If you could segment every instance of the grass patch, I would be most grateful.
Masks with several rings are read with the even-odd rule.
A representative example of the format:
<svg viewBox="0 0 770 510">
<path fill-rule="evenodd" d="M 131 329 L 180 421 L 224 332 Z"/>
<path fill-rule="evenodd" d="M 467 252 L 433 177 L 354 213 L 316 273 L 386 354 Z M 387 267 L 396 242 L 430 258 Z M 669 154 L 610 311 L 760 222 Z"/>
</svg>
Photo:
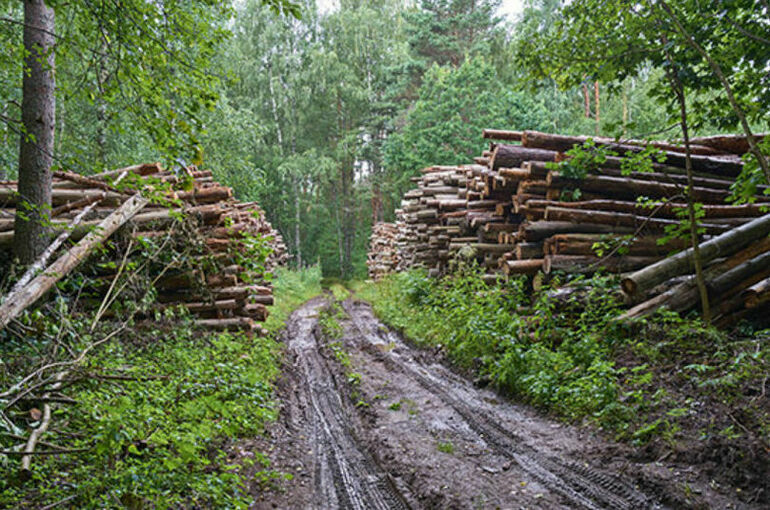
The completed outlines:
<svg viewBox="0 0 770 510">
<path fill-rule="evenodd" d="M 354 281 L 350 280 L 344 280 L 337 278 L 326 277 L 321 280 L 321 284 L 324 289 L 328 289 L 332 294 L 336 301 L 343 302 L 351 296 L 351 289 Z"/>
<path fill-rule="evenodd" d="M 450 441 L 439 441 L 436 447 L 437 451 L 452 455 L 454 453 L 455 449 L 453 443 Z"/>
<path fill-rule="evenodd" d="M 267 330 L 274 333 L 282 329 L 286 321 L 293 311 L 306 301 L 322 293 L 320 267 L 316 265 L 300 270 L 293 270 L 285 268 L 276 269 L 273 280 L 275 305 L 270 308 L 270 314 L 264 325 Z"/>
</svg>

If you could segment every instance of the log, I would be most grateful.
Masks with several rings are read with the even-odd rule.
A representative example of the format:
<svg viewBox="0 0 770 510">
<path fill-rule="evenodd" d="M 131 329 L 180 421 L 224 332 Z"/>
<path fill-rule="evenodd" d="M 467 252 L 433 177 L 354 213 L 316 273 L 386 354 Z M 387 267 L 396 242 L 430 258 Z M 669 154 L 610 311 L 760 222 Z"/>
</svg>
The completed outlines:
<svg viewBox="0 0 770 510">
<path fill-rule="evenodd" d="M 534 242 L 543 240 L 556 234 L 569 233 L 602 233 L 615 234 L 632 233 L 633 229 L 625 227 L 614 227 L 607 225 L 588 223 L 579 224 L 570 222 L 561 222 L 540 221 L 536 222 L 522 224 L 519 230 L 519 238 L 526 241 Z"/>
<path fill-rule="evenodd" d="M 125 201 L 128 195 L 112 192 L 105 192 L 101 190 L 85 189 L 87 190 L 69 189 L 52 189 L 52 205 L 58 206 L 72 202 L 80 201 L 85 198 L 89 198 L 93 199 L 98 198 L 104 200 L 104 204 L 117 205 Z M 14 206 L 18 204 L 18 194 L 15 187 L 5 186 L 0 186 L 0 202 L 8 206 Z"/>
<path fill-rule="evenodd" d="M 181 200 L 197 203 L 213 203 L 223 201 L 232 198 L 232 189 L 228 187 L 219 186 L 203 189 L 196 189 L 190 192 L 179 192 L 175 195 Z"/>
<path fill-rule="evenodd" d="M 623 242 L 625 255 L 646 256 L 666 256 L 675 250 L 686 249 L 688 245 L 686 240 L 680 239 L 672 239 L 664 245 L 658 244 L 658 236 L 644 236 L 626 240 L 620 236 L 587 234 L 559 234 L 548 239 L 547 244 L 548 254 L 577 255 L 597 255 L 594 247 L 595 243 L 607 244 L 611 249 Z"/>
<path fill-rule="evenodd" d="M 525 260 L 508 260 L 503 263 L 502 268 L 505 275 L 513 275 L 518 274 L 533 275 L 543 270 L 543 259 L 529 259 Z"/>
<path fill-rule="evenodd" d="M 248 317 L 235 317 L 231 318 L 203 319 L 194 320 L 194 324 L 198 327 L 220 331 L 253 331 L 256 327 L 254 320 Z"/>
<path fill-rule="evenodd" d="M 607 166 L 588 172 L 594 175 L 604 175 L 614 177 L 628 177 L 633 179 L 659 182 L 663 183 L 679 185 L 683 187 L 688 184 L 688 178 L 684 170 L 676 167 L 662 167 L 653 172 L 632 172 L 626 176 L 620 168 L 620 162 L 623 158 L 616 158 L 606 163 L 611 163 L 618 162 L 618 168 Z M 695 186 L 699 187 L 725 190 L 730 191 L 735 179 L 729 179 L 715 178 L 706 174 L 700 174 L 693 177 L 693 182 Z M 757 185 L 756 196 L 761 199 L 768 186 L 764 185 Z"/>
<path fill-rule="evenodd" d="M 163 309 L 175 306 L 183 306 L 188 309 L 189 312 L 194 313 L 198 313 L 225 310 L 234 310 L 240 307 L 237 299 L 224 299 L 212 302 L 186 302 L 165 304 L 159 308 Z"/>
<path fill-rule="evenodd" d="M 118 176 L 124 172 L 131 173 L 141 176 L 146 176 L 161 172 L 162 170 L 160 163 L 153 163 L 151 164 L 139 164 L 104 172 L 95 174 L 89 177 L 92 179 L 107 179 Z"/>
<path fill-rule="evenodd" d="M 504 178 L 512 181 L 531 180 L 529 179 L 537 180 L 537 178 L 532 176 L 532 172 L 529 170 L 521 168 L 500 168 L 498 171 L 499 175 Z M 541 178 L 544 178 L 548 173 L 544 173 Z"/>
<path fill-rule="evenodd" d="M 750 148 L 746 135 L 711 135 L 713 136 L 694 137 L 689 140 L 696 145 L 711 147 L 716 150 L 741 156 L 749 152 Z M 757 143 L 761 142 L 767 134 L 755 134 L 754 137 Z"/>
<path fill-rule="evenodd" d="M 522 135 L 523 133 L 520 131 L 515 131 L 492 129 L 483 129 L 482 133 L 482 137 L 485 139 L 501 140 L 510 141 L 521 141 Z"/>
<path fill-rule="evenodd" d="M 732 156 L 724 156 L 691 154 L 691 161 L 693 170 L 726 177 L 736 177 L 742 172 L 743 164 L 739 158 Z M 544 149 L 561 152 L 567 151 L 577 145 L 582 145 L 589 137 L 557 135 L 548 134 L 531 131 L 525 131 L 522 136 L 522 146 L 527 147 Z M 634 145 L 626 143 L 619 143 L 614 140 L 603 138 L 593 137 L 594 143 L 610 148 L 621 155 L 640 152 L 644 149 L 644 145 Z M 686 162 L 684 153 L 664 150 L 667 165 L 685 168 Z M 654 142 L 645 144 L 655 146 Z M 699 150 L 696 145 L 695 150 Z"/>
<path fill-rule="evenodd" d="M 563 208 L 619 212 L 647 216 L 654 214 L 655 217 L 672 218 L 678 218 L 677 213 L 686 209 L 687 203 L 659 203 L 652 207 L 643 206 L 636 202 L 606 199 L 601 199 L 572 202 L 565 202 L 533 199 L 526 202 L 526 207 L 543 208 L 552 206 Z M 717 218 L 759 217 L 770 212 L 770 202 L 761 204 L 721 205 L 703 204 L 702 209 L 706 219 Z"/>
<path fill-rule="evenodd" d="M 71 182 L 88 189 L 94 188 L 103 190 L 104 191 L 109 191 L 120 192 L 110 185 L 100 180 L 83 176 L 73 172 L 65 171 L 54 171 L 52 175 L 56 178 Z"/>
<path fill-rule="evenodd" d="M 521 164 L 527 161 L 555 161 L 557 155 L 556 151 L 529 148 L 516 145 L 498 144 L 495 148 L 490 163 L 490 169 L 496 171 L 500 168 L 516 168 L 521 166 Z"/>
<path fill-rule="evenodd" d="M 745 308 L 755 308 L 770 301 L 770 278 L 766 278 L 749 287 L 741 293 L 744 303 Z"/>
<path fill-rule="evenodd" d="M 18 292 L 8 294 L 0 307 L 0 329 L 4 328 L 8 323 L 47 292 L 54 284 L 80 264 L 94 248 L 110 236 L 120 227 L 137 214 L 149 201 L 136 194 L 128 200 L 100 223 L 97 229 L 90 232 L 70 250 L 62 255 L 44 271 Z"/>
<path fill-rule="evenodd" d="M 99 202 L 107 195 L 103 194 L 101 196 L 97 195 L 88 197 L 72 202 L 63 205 L 55 208 L 52 210 L 51 217 L 56 217 L 65 213 L 85 207 L 97 202 Z"/>
<path fill-rule="evenodd" d="M 709 294 L 709 299 L 717 304 L 735 295 L 747 287 L 770 276 L 770 252 L 765 252 L 749 260 L 736 264 L 730 260 L 706 271 L 706 284 Z M 694 277 L 674 287 L 668 291 L 652 299 L 642 303 L 630 309 L 620 316 L 618 320 L 641 317 L 652 313 L 662 306 L 677 312 L 683 312 L 695 306 L 699 303 L 697 286 Z"/>
<path fill-rule="evenodd" d="M 644 267 L 661 259 L 661 257 L 631 256 L 606 257 L 570 255 L 548 255 L 544 257 L 543 269 L 546 274 L 559 270 L 570 273 L 591 273 L 604 269 L 609 272 L 616 273 L 629 271 Z"/>
<path fill-rule="evenodd" d="M 239 314 L 252 318 L 258 321 L 266 321 L 269 315 L 269 312 L 266 306 L 262 304 L 255 303 L 253 304 L 247 304 Z"/>
<path fill-rule="evenodd" d="M 623 213 L 564 208 L 558 207 L 546 207 L 544 221 L 570 221 L 576 223 L 591 223 L 607 225 L 614 227 L 627 227 L 637 229 L 643 228 L 654 231 L 663 231 L 664 227 L 681 224 L 681 220 L 654 218 Z M 730 226 L 706 223 L 699 224 L 710 234 L 718 234 L 730 230 Z"/>
<path fill-rule="evenodd" d="M 49 259 L 63 244 L 70 236 L 73 230 L 91 210 L 97 203 L 93 203 L 81 211 L 73 220 L 70 224 L 67 229 L 60 233 L 31 266 L 30 266 L 16 283 L 10 292 L 11 295 L 19 293 L 32 279 L 40 271 L 47 265 Z"/>
<path fill-rule="evenodd" d="M 523 242 L 521 243 L 517 243 L 515 249 L 516 258 L 519 260 L 537 258 L 543 258 L 544 252 L 544 242 Z"/>
<path fill-rule="evenodd" d="M 590 139 L 598 146 L 608 147 L 617 150 L 622 147 L 638 153 L 646 147 L 654 147 L 666 152 L 685 153 L 685 146 L 664 141 L 632 140 L 634 139 L 620 140 L 604 137 L 573 136 L 543 133 L 535 131 L 524 131 L 520 138 L 523 146 L 545 148 L 564 152 L 576 146 L 580 146 Z M 691 143 L 690 152 L 695 155 L 720 155 L 724 153 L 712 147 L 696 143 Z"/>
<path fill-rule="evenodd" d="M 692 272 L 694 267 L 693 258 L 693 248 L 689 249 L 652 265 L 624 278 L 621 283 L 623 291 L 628 295 L 632 297 L 673 277 Z M 700 245 L 701 262 L 706 263 L 718 257 L 727 256 L 735 253 L 753 242 L 770 234 L 770 213 L 743 225 L 735 228 Z"/>
<path fill-rule="evenodd" d="M 266 294 L 259 294 L 257 295 L 253 295 L 248 298 L 248 300 L 250 303 L 263 305 L 270 306 L 274 305 L 274 296 Z"/>
<path fill-rule="evenodd" d="M 478 252 L 487 253 L 502 253 L 507 251 L 511 251 L 516 247 L 513 245 L 502 245 L 494 243 L 461 242 L 451 242 L 449 245 L 449 250 L 452 251 L 459 250 L 465 247 L 470 247 Z"/>
<path fill-rule="evenodd" d="M 636 200 L 641 194 L 650 198 L 666 198 L 685 195 L 684 187 L 679 185 L 634 179 L 627 177 L 619 177 L 588 175 L 583 179 L 573 179 L 562 177 L 558 172 L 550 171 L 546 180 L 549 186 L 553 188 L 578 188 L 582 191 L 596 192 L 606 196 L 619 196 Z M 695 186 L 693 190 L 693 196 L 698 201 L 713 203 L 723 203 L 730 195 L 730 191 L 699 187 Z"/>
</svg>

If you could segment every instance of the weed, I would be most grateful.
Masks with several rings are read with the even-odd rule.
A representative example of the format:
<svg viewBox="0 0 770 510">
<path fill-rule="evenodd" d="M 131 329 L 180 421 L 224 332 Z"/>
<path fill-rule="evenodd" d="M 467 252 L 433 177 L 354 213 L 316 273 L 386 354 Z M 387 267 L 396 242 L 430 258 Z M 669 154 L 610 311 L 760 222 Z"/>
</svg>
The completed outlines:
<svg viewBox="0 0 770 510">
<path fill-rule="evenodd" d="M 439 441 L 436 447 L 439 452 L 441 452 L 449 454 L 453 454 L 454 452 L 454 446 L 452 442 L 450 441 Z"/>
</svg>

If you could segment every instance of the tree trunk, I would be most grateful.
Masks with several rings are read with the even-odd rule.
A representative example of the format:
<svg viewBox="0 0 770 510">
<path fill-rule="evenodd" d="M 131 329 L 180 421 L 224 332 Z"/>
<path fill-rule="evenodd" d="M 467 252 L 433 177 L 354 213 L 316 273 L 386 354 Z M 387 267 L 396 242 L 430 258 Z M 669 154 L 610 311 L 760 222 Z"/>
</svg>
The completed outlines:
<svg viewBox="0 0 770 510">
<path fill-rule="evenodd" d="M 293 188 L 295 212 L 295 233 L 294 237 L 296 253 L 296 261 L 298 270 L 302 268 L 301 237 L 301 227 L 300 194 L 299 177 L 295 175 L 293 181 Z"/>
<path fill-rule="evenodd" d="M 54 146 L 55 112 L 55 69 L 54 46 L 55 21 L 54 10 L 45 5 L 44 0 L 24 0 L 24 30 L 23 37 L 25 53 L 23 78 L 22 121 L 24 132 L 20 138 L 18 191 L 23 202 L 17 209 L 15 220 L 15 235 L 14 252 L 23 265 L 31 263 L 46 249 L 48 232 L 47 225 L 51 207 L 51 190 L 52 180 L 51 169 Z"/>
<path fill-rule="evenodd" d="M 696 282 L 701 302 L 703 320 L 708 324 L 711 319 L 711 315 L 708 291 L 706 285 L 701 256 L 698 235 L 698 222 L 696 218 L 695 205 L 694 181 L 690 149 L 690 145 L 684 89 L 678 77 L 671 77 L 675 82 L 677 97 L 680 107 L 680 122 L 685 146 L 686 168 L 688 184 L 687 189 L 687 210 L 690 227 L 690 239 L 693 251 L 693 260 L 695 267 Z"/>
<path fill-rule="evenodd" d="M 598 80 L 594 82 L 595 105 L 595 135 L 598 136 L 600 135 L 600 88 Z"/>
<path fill-rule="evenodd" d="M 346 161 L 342 170 L 342 186 L 343 194 L 342 198 L 343 208 L 342 226 L 343 246 L 343 255 L 341 272 L 343 280 L 352 277 L 352 255 L 355 230 L 355 211 L 353 195 L 353 171 L 352 163 Z"/>
</svg>

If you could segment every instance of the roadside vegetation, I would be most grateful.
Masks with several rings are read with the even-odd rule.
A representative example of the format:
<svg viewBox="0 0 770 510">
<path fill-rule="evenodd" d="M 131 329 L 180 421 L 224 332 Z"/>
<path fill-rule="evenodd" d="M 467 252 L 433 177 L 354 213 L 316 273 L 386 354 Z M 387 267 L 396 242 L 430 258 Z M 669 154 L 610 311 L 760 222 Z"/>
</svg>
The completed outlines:
<svg viewBox="0 0 770 510">
<path fill-rule="evenodd" d="M 249 508 L 252 487 L 286 475 L 271 471 L 268 460 L 259 452 L 240 452 L 238 440 L 259 436 L 278 413 L 272 385 L 279 374 L 282 348 L 277 336 L 291 310 L 320 291 L 320 271 L 316 266 L 302 271 L 277 270 L 274 282 L 276 306 L 265 326 L 271 333 L 266 337 L 250 337 L 243 333 L 205 333 L 193 327 L 191 318 L 181 309 L 170 309 L 155 318 L 152 329 L 142 328 L 140 335 L 131 325 L 91 351 L 66 377 L 66 402 L 53 408 L 54 419 L 37 451 L 49 453 L 35 455 L 30 470 L 20 470 L 18 455 L 0 455 L 0 508 L 39 508 L 55 504 L 65 508 L 190 508 L 194 507 Z M 77 352 L 112 332 L 109 323 L 90 332 L 92 316 L 60 314 L 67 304 L 58 300 L 48 316 L 38 311 L 27 315 L 19 326 L 28 328 L 28 336 L 18 339 L 9 338 L 0 344 L 0 387 L 9 388 L 29 369 L 29 362 L 54 357 L 56 349 Z M 42 402 L 34 401 L 6 412 L 26 414 L 3 420 L 0 430 L 3 451 L 18 443 L 12 424 L 22 418 L 33 428 L 41 418 Z"/>
<path fill-rule="evenodd" d="M 321 282 L 321 272 L 319 266 L 315 265 L 300 270 L 284 268 L 276 268 L 273 281 L 275 301 L 275 305 L 270 308 L 270 315 L 263 326 L 274 335 L 283 327 L 290 314 L 303 303 L 322 293 Z"/>
<path fill-rule="evenodd" d="M 524 278 L 493 286 L 484 285 L 474 267 L 462 267 L 443 279 L 430 278 L 421 270 L 391 275 L 379 282 L 358 285 L 358 296 L 370 301 L 379 317 L 421 347 L 439 348 L 454 365 L 483 384 L 490 384 L 508 394 L 569 421 L 598 427 L 613 437 L 639 447 L 640 455 L 656 459 L 664 457 L 707 463 L 710 476 L 740 487 L 746 501 L 762 501 L 763 474 L 769 465 L 770 409 L 766 395 L 770 355 L 770 330 L 759 330 L 746 324 L 728 333 L 705 325 L 697 318 L 682 318 L 666 311 L 631 326 L 617 324 L 612 320 L 621 313 L 614 280 L 605 276 L 572 280 L 570 295 L 552 293 L 551 289 L 567 282 L 555 279 L 532 295 Z"/>
</svg>

